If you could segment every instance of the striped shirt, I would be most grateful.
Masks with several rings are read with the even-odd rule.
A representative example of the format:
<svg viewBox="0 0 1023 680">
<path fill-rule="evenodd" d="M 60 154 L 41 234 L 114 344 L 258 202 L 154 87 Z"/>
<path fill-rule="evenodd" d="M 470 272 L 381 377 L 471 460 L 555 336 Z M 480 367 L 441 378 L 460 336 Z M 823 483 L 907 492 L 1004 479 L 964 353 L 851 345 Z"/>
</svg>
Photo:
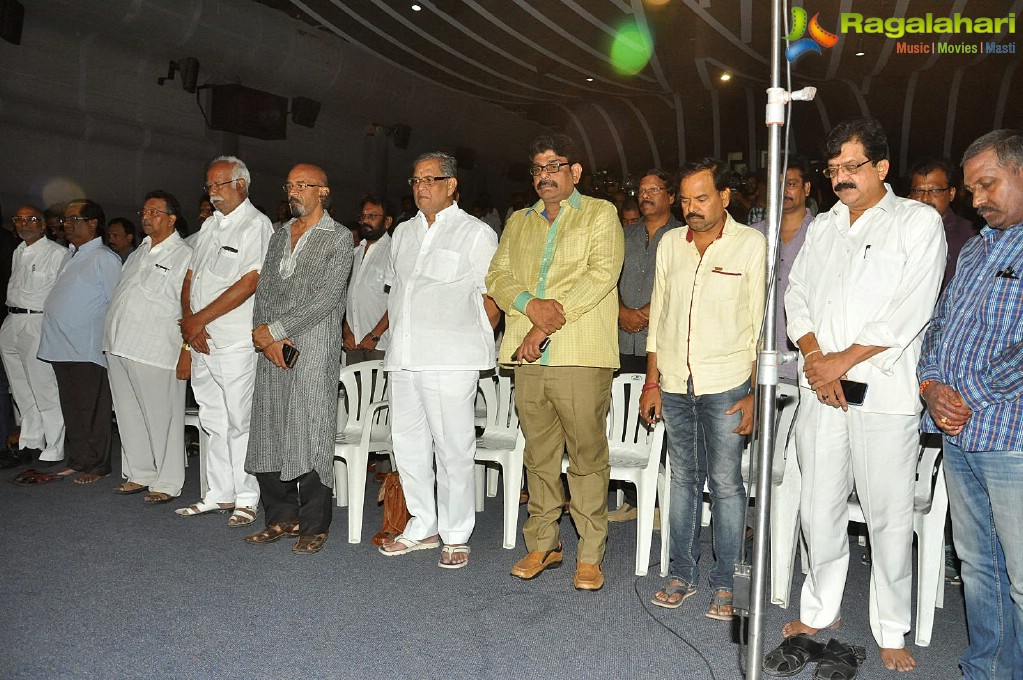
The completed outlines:
<svg viewBox="0 0 1023 680">
<path fill-rule="evenodd" d="M 960 255 L 955 276 L 940 298 L 935 313 L 927 330 L 918 369 L 919 381 L 936 380 L 952 386 L 963 398 L 973 414 L 961 433 L 949 441 L 967 451 L 1023 451 L 1023 222 L 1001 232 L 988 226 L 965 245 Z M 924 431 L 940 432 L 926 411 L 922 423 Z"/>
</svg>

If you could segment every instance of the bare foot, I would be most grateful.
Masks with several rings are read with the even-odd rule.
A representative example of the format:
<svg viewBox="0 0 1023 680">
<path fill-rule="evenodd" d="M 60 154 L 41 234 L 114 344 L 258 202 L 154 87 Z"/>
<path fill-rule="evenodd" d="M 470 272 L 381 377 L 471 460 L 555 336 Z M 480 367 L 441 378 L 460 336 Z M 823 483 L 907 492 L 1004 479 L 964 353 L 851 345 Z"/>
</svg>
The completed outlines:
<svg viewBox="0 0 1023 680">
<path fill-rule="evenodd" d="M 71 468 L 66 468 L 58 472 L 54 473 L 55 476 L 60 477 L 66 477 L 77 473 L 78 471 Z"/>
<path fill-rule="evenodd" d="M 87 473 L 83 473 L 81 476 L 74 480 L 74 484 L 84 485 L 93 483 L 107 476 L 108 475 L 103 475 Z"/>
<path fill-rule="evenodd" d="M 460 565 L 466 564 L 469 560 L 469 548 L 467 544 L 447 544 L 442 548 L 441 557 L 439 561 L 440 566 L 451 568 L 460 568 Z"/>
<path fill-rule="evenodd" d="M 406 552 L 410 551 L 409 546 L 395 539 L 384 542 L 380 547 L 380 551 L 385 552 Z M 440 539 L 439 533 L 434 535 L 417 541 L 410 541 L 414 544 L 427 544 L 426 547 L 431 548 L 439 547 Z M 413 548 L 414 550 L 423 548 Z"/>
<path fill-rule="evenodd" d="M 900 672 L 907 672 L 913 670 L 916 665 L 916 661 L 907 649 L 903 648 L 880 648 L 880 656 L 883 663 L 887 669 Z"/>
<path fill-rule="evenodd" d="M 840 619 L 829 626 L 820 629 L 811 627 L 799 620 L 791 621 L 783 626 L 783 636 L 787 638 L 800 634 L 804 634 L 812 637 L 817 634 L 820 630 L 838 630 L 842 624 Z"/>
</svg>

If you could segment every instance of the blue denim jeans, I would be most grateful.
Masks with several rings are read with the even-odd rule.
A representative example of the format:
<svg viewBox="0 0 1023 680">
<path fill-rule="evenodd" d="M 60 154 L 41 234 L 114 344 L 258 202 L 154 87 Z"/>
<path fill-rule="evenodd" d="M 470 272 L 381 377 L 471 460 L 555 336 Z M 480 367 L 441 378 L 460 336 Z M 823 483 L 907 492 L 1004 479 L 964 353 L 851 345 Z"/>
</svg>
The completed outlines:
<svg viewBox="0 0 1023 680">
<path fill-rule="evenodd" d="M 708 576 L 712 591 L 732 591 L 733 575 L 743 537 L 746 494 L 741 475 L 741 459 L 746 437 L 731 432 L 741 422 L 741 412 L 726 416 L 725 411 L 748 393 L 748 386 L 742 385 L 724 393 L 698 395 L 662 392 L 662 414 L 668 438 L 668 453 L 671 465 L 670 542 L 671 561 L 670 572 L 672 578 L 697 587 L 699 579 L 700 538 L 702 497 L 705 481 L 709 487 L 711 499 L 713 544 L 716 561 Z"/>
<path fill-rule="evenodd" d="M 1020 529 L 1020 519 L 1023 515 L 1023 451 L 999 451 L 965 452 L 946 438 L 944 442 L 944 465 L 955 546 L 960 558 L 970 645 L 959 660 L 965 679 L 1018 680 L 1023 677 L 1023 533 Z"/>
</svg>

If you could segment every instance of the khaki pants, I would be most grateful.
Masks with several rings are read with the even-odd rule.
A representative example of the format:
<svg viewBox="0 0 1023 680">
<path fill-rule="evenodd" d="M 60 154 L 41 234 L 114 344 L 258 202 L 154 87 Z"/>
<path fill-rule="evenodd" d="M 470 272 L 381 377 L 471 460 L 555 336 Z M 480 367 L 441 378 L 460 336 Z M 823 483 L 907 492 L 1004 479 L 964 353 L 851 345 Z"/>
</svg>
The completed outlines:
<svg viewBox="0 0 1023 680">
<path fill-rule="evenodd" d="M 528 551 L 545 551 L 557 548 L 564 495 L 560 477 L 562 459 L 567 446 L 569 464 L 567 471 L 569 491 L 571 496 L 570 512 L 580 536 L 577 558 L 579 562 L 599 564 L 603 558 L 607 533 L 607 496 L 610 470 L 606 426 L 613 369 L 585 367 L 552 367 L 526 365 L 515 368 L 515 394 L 521 429 L 525 438 L 524 460 L 529 493 L 528 516 L 523 531 Z"/>
</svg>

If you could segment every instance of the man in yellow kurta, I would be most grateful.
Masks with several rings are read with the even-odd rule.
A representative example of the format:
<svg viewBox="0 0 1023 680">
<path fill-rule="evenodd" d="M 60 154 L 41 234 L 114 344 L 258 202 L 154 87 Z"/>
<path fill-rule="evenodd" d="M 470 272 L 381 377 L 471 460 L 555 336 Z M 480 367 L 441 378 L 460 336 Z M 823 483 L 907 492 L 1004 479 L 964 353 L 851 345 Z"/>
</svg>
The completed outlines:
<svg viewBox="0 0 1023 680">
<path fill-rule="evenodd" d="M 528 554 L 510 571 L 513 576 L 528 580 L 563 562 L 558 525 L 565 497 L 560 479 L 562 457 L 567 445 L 570 510 L 580 536 L 574 585 L 579 590 L 600 590 L 605 580 L 600 568 L 607 535 L 608 449 L 605 431 L 613 371 L 619 367 L 617 335 L 618 299 L 616 288 L 624 257 L 623 233 L 612 203 L 582 195 L 574 188 L 582 173 L 572 138 L 563 135 L 539 136 L 530 146 L 531 174 L 540 202 L 511 215 L 487 275 L 487 291 L 507 314 L 506 329 L 498 361 L 515 366 L 516 404 L 526 444 L 524 458 L 530 497 L 524 538 Z"/>
</svg>

